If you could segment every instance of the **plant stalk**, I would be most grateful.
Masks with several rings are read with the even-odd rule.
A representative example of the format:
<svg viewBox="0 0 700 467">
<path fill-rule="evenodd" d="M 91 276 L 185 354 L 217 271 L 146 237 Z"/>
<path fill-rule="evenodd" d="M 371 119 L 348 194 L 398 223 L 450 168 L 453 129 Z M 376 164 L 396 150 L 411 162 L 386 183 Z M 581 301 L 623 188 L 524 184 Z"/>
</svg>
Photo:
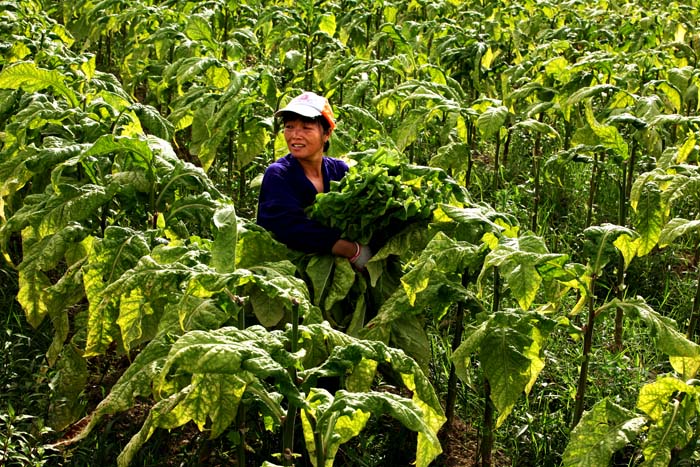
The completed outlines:
<svg viewBox="0 0 700 467">
<path fill-rule="evenodd" d="M 493 186 L 494 192 L 500 188 L 500 157 L 499 157 L 501 142 L 500 137 L 497 133 L 496 142 L 494 160 L 494 177 Z"/>
<path fill-rule="evenodd" d="M 297 407 L 290 403 L 287 412 L 284 422 L 282 453 L 283 466 L 294 466 L 293 459 L 294 434 L 297 412 Z M 292 307 L 292 334 L 290 346 L 291 353 L 294 354 L 298 351 L 298 338 L 299 302 L 294 299 Z M 295 367 L 290 367 L 288 370 L 293 382 L 297 381 L 297 372 Z"/>
<path fill-rule="evenodd" d="M 480 463 L 481 467 L 490 467 L 492 464 L 492 453 L 494 442 L 494 433 L 495 429 L 494 418 L 494 407 L 491 398 L 491 388 L 488 379 L 484 376 L 483 386 L 484 388 L 484 396 L 485 402 L 483 416 L 483 433 L 481 439 L 479 451 Z M 500 289 L 501 285 L 500 274 L 497 266 L 494 270 L 494 295 L 492 305 L 492 312 L 495 313 L 500 309 L 501 294 Z"/>
<path fill-rule="evenodd" d="M 448 387 L 445 405 L 446 425 L 449 429 L 453 426 L 457 394 L 457 380 L 454 362 L 451 362 L 448 383 Z M 461 343 L 464 327 L 463 323 L 465 314 L 466 303 L 461 301 L 457 305 L 457 312 L 455 318 L 456 327 L 454 333 L 452 344 L 452 353 L 456 350 Z M 462 276 L 462 285 L 466 287 L 469 281 L 469 275 L 465 272 Z"/>
<path fill-rule="evenodd" d="M 575 401 L 575 406 L 571 428 L 575 428 L 579 422 L 583 414 L 584 408 L 584 399 L 587 383 L 587 376 L 589 367 L 595 317 L 595 284 L 596 276 L 591 277 L 591 285 L 590 296 L 588 300 L 588 306 L 589 310 L 587 324 L 584 334 L 583 360 L 581 366 Z"/>
<path fill-rule="evenodd" d="M 586 221 L 584 227 L 588 227 L 591 225 L 593 214 L 593 206 L 597 189 L 598 167 L 598 155 L 599 154 L 595 153 L 594 158 L 594 164 L 592 169 L 591 174 L 589 189 L 589 195 L 587 205 Z"/>
<path fill-rule="evenodd" d="M 239 443 L 237 447 L 237 465 L 242 466 L 246 466 L 246 441 L 245 437 L 247 429 L 246 428 L 246 407 L 241 401 L 238 407 L 237 416 L 237 425 L 239 432 Z M 234 302 L 240 307 L 238 311 L 238 328 L 242 330 L 246 328 L 245 313 L 241 306 L 242 302 L 241 298 L 230 293 L 227 288 L 227 292 L 230 297 L 234 298 Z"/>
<path fill-rule="evenodd" d="M 627 163 L 623 161 L 621 178 L 619 186 L 619 212 L 618 225 L 622 226 L 626 225 L 627 210 L 626 187 L 626 181 Z M 618 307 L 616 310 L 614 336 L 614 350 L 620 352 L 623 347 L 623 334 L 624 314 L 622 308 Z M 622 300 L 624 295 L 624 280 L 625 266 L 623 256 L 619 255 L 615 288 L 617 298 Z"/>
<path fill-rule="evenodd" d="M 538 133 L 533 151 L 533 169 L 534 191 L 533 208 L 531 222 L 531 232 L 537 232 L 538 218 L 538 214 L 540 203 L 541 192 L 540 173 L 541 140 L 541 137 Z M 541 122 L 541 115 L 540 120 Z"/>
<path fill-rule="evenodd" d="M 491 394 L 491 389 L 488 381 L 485 377 L 484 382 L 484 395 L 486 403 L 484 409 L 484 420 L 483 433 L 480 448 L 481 467 L 490 467 L 492 464 L 492 453 L 494 441 L 494 433 L 495 429 L 494 420 L 494 408 L 490 398 Z"/>
<path fill-rule="evenodd" d="M 473 167 L 473 155 L 476 150 L 476 146 L 475 127 L 473 122 L 469 121 L 467 128 L 468 133 L 468 137 L 467 135 L 469 150 L 467 156 L 468 156 L 467 165 L 467 169 L 465 177 L 465 188 L 469 188 L 470 184 L 470 180 Z"/>
</svg>

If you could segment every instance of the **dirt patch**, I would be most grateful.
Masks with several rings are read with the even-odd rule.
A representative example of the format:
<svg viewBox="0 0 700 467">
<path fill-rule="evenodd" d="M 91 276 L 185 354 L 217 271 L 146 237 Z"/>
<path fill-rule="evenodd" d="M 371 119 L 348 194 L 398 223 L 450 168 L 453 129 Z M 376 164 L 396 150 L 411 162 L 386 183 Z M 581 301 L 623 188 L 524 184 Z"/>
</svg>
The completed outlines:
<svg viewBox="0 0 700 467">
<path fill-rule="evenodd" d="M 450 427 L 445 425 L 439 434 L 443 449 L 441 456 L 436 460 L 435 465 L 443 467 L 476 467 L 481 465 L 479 455 L 479 441 L 480 437 L 477 429 L 461 420 L 457 418 Z M 510 460 L 497 451 L 492 453 L 492 467 L 511 465 Z"/>
</svg>

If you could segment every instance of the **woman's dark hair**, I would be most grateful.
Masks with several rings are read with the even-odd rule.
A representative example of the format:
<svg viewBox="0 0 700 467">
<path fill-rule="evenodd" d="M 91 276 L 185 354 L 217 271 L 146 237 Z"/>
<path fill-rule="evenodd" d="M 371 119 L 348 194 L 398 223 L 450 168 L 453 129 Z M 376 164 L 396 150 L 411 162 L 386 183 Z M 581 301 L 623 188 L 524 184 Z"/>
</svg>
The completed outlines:
<svg viewBox="0 0 700 467">
<path fill-rule="evenodd" d="M 308 117 L 292 112 L 283 112 L 281 116 L 283 124 L 286 124 L 287 122 L 300 120 L 305 123 L 316 123 L 321 125 L 325 134 L 329 134 L 330 130 L 330 123 L 322 116 L 312 117 Z M 323 149 L 324 152 L 327 152 L 330 146 L 330 139 L 325 142 Z"/>
</svg>

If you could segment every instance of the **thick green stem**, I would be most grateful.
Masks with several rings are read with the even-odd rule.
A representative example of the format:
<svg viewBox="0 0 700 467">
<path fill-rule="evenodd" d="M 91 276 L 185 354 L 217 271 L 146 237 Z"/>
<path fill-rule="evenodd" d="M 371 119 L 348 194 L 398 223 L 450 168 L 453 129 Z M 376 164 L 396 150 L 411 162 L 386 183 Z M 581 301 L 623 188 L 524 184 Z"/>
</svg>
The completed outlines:
<svg viewBox="0 0 700 467">
<path fill-rule="evenodd" d="M 481 460 L 480 465 L 483 467 L 490 467 L 492 464 L 492 453 L 494 442 L 494 434 L 495 430 L 494 417 L 494 407 L 491 398 L 491 388 L 488 379 L 484 376 L 483 384 L 484 393 L 483 431 L 479 451 L 479 455 Z M 492 305 L 492 312 L 495 313 L 500 309 L 501 291 L 500 292 L 501 284 L 500 274 L 498 268 L 494 268 L 494 295 Z"/>
<path fill-rule="evenodd" d="M 446 425 L 448 428 L 453 426 L 457 394 L 457 380 L 454 362 L 451 362 L 450 368 L 450 372 L 448 380 L 448 390 L 445 403 Z M 453 353 L 458 348 L 461 343 L 464 327 L 463 323 L 464 321 L 466 302 L 459 302 L 457 305 L 457 312 L 455 318 L 455 323 L 456 327 L 454 333 L 452 344 L 452 349 Z M 462 285 L 466 287 L 469 282 L 469 275 L 465 272 L 462 276 Z"/>
<path fill-rule="evenodd" d="M 246 443 L 245 434 L 247 430 L 246 425 L 246 408 L 243 403 L 239 403 L 238 410 L 236 416 L 236 420 L 239 433 L 239 442 L 237 448 L 237 465 L 244 466 L 246 465 Z M 242 330 L 246 328 L 246 323 L 244 310 L 242 309 L 243 301 L 240 297 L 234 294 L 226 287 L 225 292 L 236 306 L 238 309 L 238 328 Z"/>
<path fill-rule="evenodd" d="M 287 412 L 284 422 L 282 454 L 284 466 L 293 466 L 293 455 L 294 435 L 297 412 L 297 407 L 290 403 Z M 292 333 L 290 346 L 290 350 L 293 355 L 298 351 L 298 334 L 299 302 L 294 300 L 292 308 Z M 297 378 L 296 368 L 292 367 L 288 369 L 292 381 L 296 382 Z"/>
<path fill-rule="evenodd" d="M 625 198 L 625 210 L 627 210 L 627 203 L 630 197 L 634 179 L 635 169 L 637 154 L 637 141 L 633 139 L 630 151 L 630 156 L 626 165 Z"/>
<path fill-rule="evenodd" d="M 619 187 L 619 208 L 618 225 L 625 226 L 627 213 L 626 184 L 627 177 L 626 176 L 627 166 L 625 161 L 622 166 L 622 172 Z M 618 352 L 622 350 L 623 346 L 623 334 L 624 314 L 622 308 L 618 307 L 616 310 L 614 336 L 614 349 Z M 624 295 L 624 278 L 625 266 L 623 256 L 619 255 L 617 270 L 616 284 L 615 286 L 617 299 L 623 300 Z"/>
<path fill-rule="evenodd" d="M 473 167 L 473 155 L 476 150 L 475 126 L 470 120 L 467 128 L 468 136 L 467 136 L 469 148 L 468 152 L 467 169 L 465 177 L 465 188 L 469 188 L 470 184 L 471 175 Z"/>
<path fill-rule="evenodd" d="M 593 207 L 597 189 L 598 167 L 598 155 L 597 152 L 594 156 L 594 162 L 591 174 L 589 190 L 589 195 L 587 205 L 587 210 L 585 226 L 583 227 L 588 227 L 591 225 L 593 214 Z"/>
<path fill-rule="evenodd" d="M 504 145 L 502 153 L 501 163 L 505 170 L 508 163 L 509 150 L 510 148 L 512 137 L 512 130 L 509 128 L 507 132 L 507 136 Z"/>
<path fill-rule="evenodd" d="M 227 145 L 227 174 L 228 182 L 229 186 L 233 185 L 235 155 L 234 152 L 234 136 L 232 131 L 229 135 Z"/>
<path fill-rule="evenodd" d="M 496 142 L 494 158 L 494 176 L 493 187 L 494 191 L 500 189 L 500 158 L 499 156 L 501 143 L 500 140 L 500 135 L 497 135 Z"/>
<path fill-rule="evenodd" d="M 541 191 L 540 175 L 541 143 L 541 136 L 538 134 L 533 151 L 533 171 L 534 191 L 533 208 L 531 220 L 531 232 L 537 232 L 538 219 L 538 215 L 540 203 Z"/>
<path fill-rule="evenodd" d="M 326 462 L 326 451 L 325 446 L 323 442 L 323 437 L 320 430 L 314 429 L 314 436 L 315 444 L 316 452 L 315 450 L 316 456 L 317 466 L 325 466 Z"/>
<path fill-rule="evenodd" d="M 494 408 L 490 398 L 491 392 L 490 384 L 487 379 L 484 379 L 484 396 L 486 401 L 484 409 L 484 419 L 483 434 L 480 449 L 481 467 L 490 467 L 492 464 L 492 452 L 493 448 L 495 427 L 494 422 Z"/>
<path fill-rule="evenodd" d="M 575 406 L 572 423 L 572 429 L 577 426 L 583 414 L 584 408 L 584 399 L 587 383 L 587 377 L 592 346 L 593 333 L 595 317 L 595 276 L 591 278 L 591 286 L 590 295 L 588 301 L 588 319 L 584 334 L 583 360 L 581 366 L 577 390 L 575 398 Z"/>
</svg>

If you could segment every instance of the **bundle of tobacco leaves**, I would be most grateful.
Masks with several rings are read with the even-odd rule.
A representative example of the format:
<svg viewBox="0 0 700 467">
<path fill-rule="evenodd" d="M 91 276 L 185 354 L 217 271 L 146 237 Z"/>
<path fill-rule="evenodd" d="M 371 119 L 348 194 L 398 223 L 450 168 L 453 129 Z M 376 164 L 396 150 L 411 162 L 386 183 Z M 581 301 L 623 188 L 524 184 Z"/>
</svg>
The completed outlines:
<svg viewBox="0 0 700 467">
<path fill-rule="evenodd" d="M 423 166 L 418 166 L 385 159 L 377 160 L 363 161 L 350 169 L 343 179 L 332 182 L 330 192 L 317 195 L 315 203 L 308 208 L 309 216 L 328 226 L 336 228 L 342 232 L 343 238 L 365 244 L 387 239 L 412 223 L 429 220 L 439 203 L 451 204 L 465 201 L 465 194 L 462 188 L 441 169 Z"/>
</svg>

